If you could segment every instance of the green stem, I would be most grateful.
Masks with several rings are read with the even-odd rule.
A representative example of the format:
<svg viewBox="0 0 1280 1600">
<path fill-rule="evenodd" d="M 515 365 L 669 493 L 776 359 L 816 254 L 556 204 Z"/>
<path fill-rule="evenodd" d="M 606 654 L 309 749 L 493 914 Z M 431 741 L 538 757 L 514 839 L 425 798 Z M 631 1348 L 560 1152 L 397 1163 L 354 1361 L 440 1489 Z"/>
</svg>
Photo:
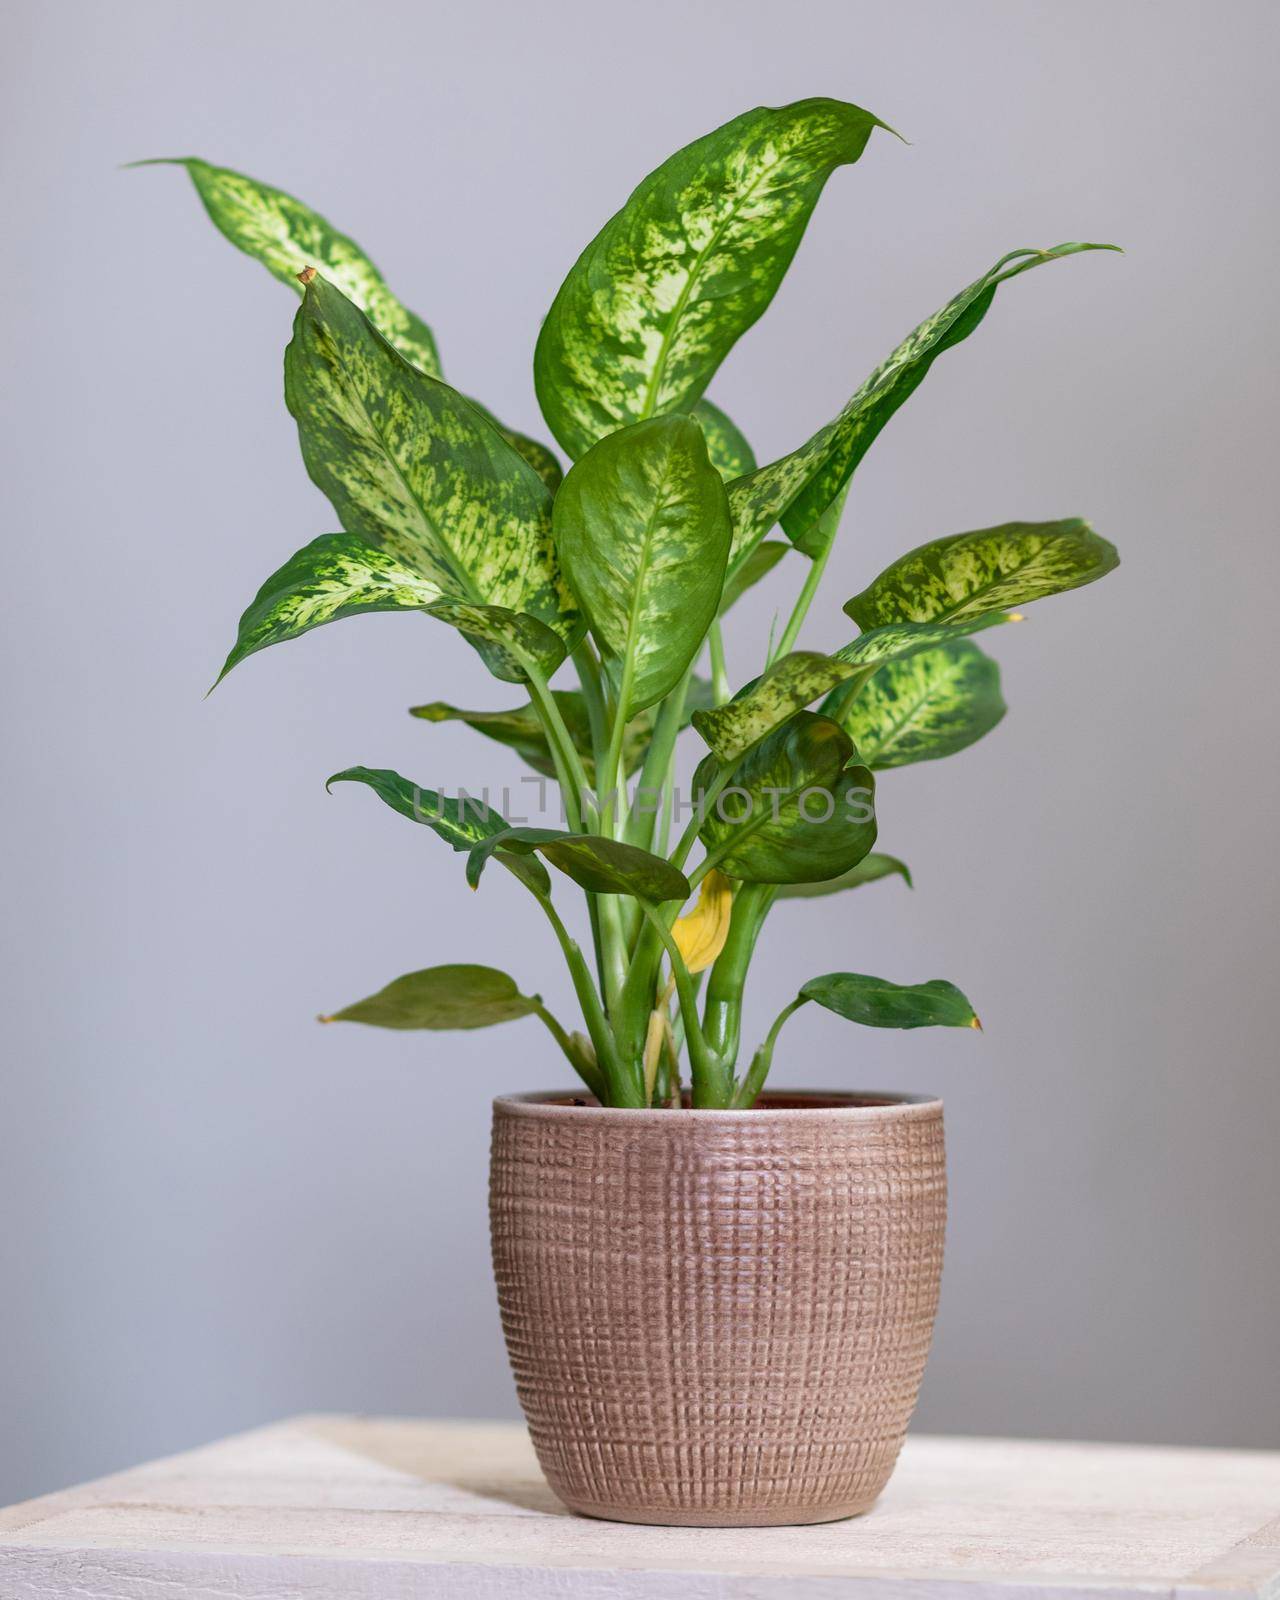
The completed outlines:
<svg viewBox="0 0 1280 1600">
<path fill-rule="evenodd" d="M 584 1020 L 603 1074 L 607 1092 L 601 1098 L 610 1105 L 638 1107 L 643 1104 L 642 1088 L 635 1075 L 627 1070 L 620 1056 L 597 991 L 579 947 L 569 934 L 550 900 L 542 895 L 536 895 L 538 901 L 551 924 L 565 957 Z"/>
<path fill-rule="evenodd" d="M 733 1103 L 736 1108 L 749 1109 L 760 1094 L 770 1069 L 774 1047 L 782 1027 L 791 1015 L 806 1003 L 806 997 L 799 996 L 784 1007 L 775 1020 L 764 1042 L 757 1051 L 749 1069 L 734 1096 Z"/>
<path fill-rule="evenodd" d="M 608 747 L 608 732 L 603 681 L 599 661 L 589 638 L 573 652 L 573 660 L 579 676 L 591 734 L 593 756 L 598 783 Z"/>
<path fill-rule="evenodd" d="M 811 566 L 782 634 L 770 647 L 767 662 L 769 666 L 793 649 L 806 616 L 819 587 L 835 541 L 848 492 L 847 484 L 818 519 L 817 526 L 823 538 L 821 554 L 811 560 Z"/>
<path fill-rule="evenodd" d="M 542 721 L 565 802 L 566 817 L 573 832 L 583 832 L 590 789 L 579 755 L 545 679 L 528 659 L 522 661 L 529 683 L 532 701 Z"/>
<path fill-rule="evenodd" d="M 731 694 L 728 678 L 721 625 L 718 618 L 712 622 L 708 635 L 714 703 L 718 706 L 728 701 Z"/>
<path fill-rule="evenodd" d="M 657 716 L 652 737 L 641 772 L 637 792 L 637 805 L 628 823 L 627 840 L 645 849 L 651 848 L 659 810 L 673 771 L 674 747 L 682 725 L 685 705 L 693 668 L 692 662 L 680 681 L 663 702 Z"/>
<path fill-rule="evenodd" d="M 695 988 L 682 956 L 663 918 L 652 904 L 641 900 L 642 910 L 666 951 L 671 963 L 689 1050 L 693 1108 L 727 1108 L 732 1094 L 732 1078 L 725 1075 L 718 1060 L 706 1044 L 697 1016 L 697 997 Z"/>
<path fill-rule="evenodd" d="M 731 1079 L 739 1051 L 741 1014 L 746 977 L 758 937 L 776 892 L 774 885 L 745 882 L 735 896 L 728 937 L 722 950 L 712 967 L 707 989 L 703 1020 L 703 1031 L 709 1049 L 715 1053 L 724 1071 Z"/>
<path fill-rule="evenodd" d="M 568 1033 L 554 1016 L 539 1000 L 535 1005 L 535 1014 L 542 1021 L 590 1092 L 603 1104 L 606 1100 L 604 1078 L 597 1072 L 592 1072 L 574 1049 Z"/>
</svg>

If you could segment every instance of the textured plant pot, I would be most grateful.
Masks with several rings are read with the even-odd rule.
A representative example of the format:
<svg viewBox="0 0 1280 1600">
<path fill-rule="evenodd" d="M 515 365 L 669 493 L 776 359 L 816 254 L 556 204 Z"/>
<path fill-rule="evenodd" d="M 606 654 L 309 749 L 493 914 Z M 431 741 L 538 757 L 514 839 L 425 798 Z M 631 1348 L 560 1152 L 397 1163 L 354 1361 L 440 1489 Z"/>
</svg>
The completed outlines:
<svg viewBox="0 0 1280 1600">
<path fill-rule="evenodd" d="M 827 1521 L 869 1510 L 891 1474 L 914 1408 L 931 1338 L 941 1275 L 946 1203 L 942 1103 L 929 1098 L 788 1094 L 751 1111 L 635 1111 L 566 1104 L 563 1094 L 508 1096 L 495 1100 L 490 1191 L 494 1269 L 507 1348 L 538 1459 L 553 1490 L 574 1511 L 615 1520 L 676 1525 L 747 1526 Z"/>
</svg>

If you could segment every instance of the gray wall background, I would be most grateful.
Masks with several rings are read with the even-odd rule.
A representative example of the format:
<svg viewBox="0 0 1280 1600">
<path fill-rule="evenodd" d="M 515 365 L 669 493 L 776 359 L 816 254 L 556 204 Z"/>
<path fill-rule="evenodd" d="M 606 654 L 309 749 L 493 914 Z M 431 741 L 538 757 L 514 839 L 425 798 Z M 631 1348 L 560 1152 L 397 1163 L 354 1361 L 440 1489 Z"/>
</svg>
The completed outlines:
<svg viewBox="0 0 1280 1600">
<path fill-rule="evenodd" d="M 390 616 L 351 622 L 255 659 L 203 703 L 240 611 L 268 571 L 334 520 L 305 477 L 279 391 L 291 296 L 214 234 L 180 171 L 117 172 L 118 161 L 194 151 L 306 196 L 367 246 L 398 291 L 435 325 L 451 377 L 539 433 L 528 365 L 538 320 L 579 248 L 646 170 L 678 145 L 750 105 L 827 92 L 867 104 L 904 132 L 834 178 L 774 311 L 733 353 L 713 391 L 768 458 L 808 435 L 908 328 L 1010 247 L 1083 237 L 1120 240 L 1130 253 L 1060 263 L 1010 285 L 975 339 L 944 358 L 862 467 L 810 644 L 841 641 L 840 603 L 896 554 L 930 536 L 1007 519 L 1084 514 L 1122 546 L 1121 572 L 992 640 L 1013 710 L 993 737 L 953 761 L 886 776 L 879 795 L 883 846 L 909 857 L 918 882 L 777 913 L 758 964 L 751 1032 L 800 979 L 833 966 L 960 981 L 984 1013 L 986 1037 L 865 1034 L 805 1013 L 785 1036 L 780 1081 L 938 1089 L 947 1096 L 954 1197 L 944 1304 L 918 1425 L 935 1430 L 1280 1445 L 1276 987 L 1275 401 L 1275 7 L 1268 4 L 664 0 L 528 4 L 11 4 L 3 15 L 5 640 L 4 1107 L 0 1133 L 0 1501 L 24 1496 L 307 1407 L 507 1417 L 516 1414 L 489 1284 L 484 1202 L 489 1097 L 565 1077 L 536 1023 L 452 1038 L 317 1028 L 311 1018 L 421 964 L 490 959 L 570 1009 L 556 957 L 512 884 L 466 893 L 456 861 L 354 790 L 325 796 L 324 776 L 351 762 L 396 766 L 427 782 L 501 785 L 517 770 L 495 746 L 403 714 L 426 697 L 498 706 L 507 696 L 448 629 Z M 745 678 L 778 598 L 738 612 L 730 665 Z"/>
</svg>

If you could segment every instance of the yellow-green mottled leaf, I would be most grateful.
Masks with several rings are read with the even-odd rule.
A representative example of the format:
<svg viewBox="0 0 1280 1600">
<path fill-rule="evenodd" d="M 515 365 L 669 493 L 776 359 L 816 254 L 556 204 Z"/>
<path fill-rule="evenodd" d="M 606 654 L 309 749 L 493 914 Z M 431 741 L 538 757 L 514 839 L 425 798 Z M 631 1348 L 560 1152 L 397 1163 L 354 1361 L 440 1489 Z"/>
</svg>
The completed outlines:
<svg viewBox="0 0 1280 1600">
<path fill-rule="evenodd" d="M 366 315 L 378 332 L 417 370 L 438 377 L 441 370 L 432 330 L 393 295 L 376 266 L 354 240 L 336 230 L 324 217 L 288 193 L 231 170 L 192 157 L 135 165 L 172 164 L 185 167 L 212 222 L 234 246 L 260 262 L 278 279 L 299 292 L 298 275 L 308 267 L 316 268 Z"/>
<path fill-rule="evenodd" d="M 476 964 L 450 964 L 403 975 L 375 994 L 319 1019 L 325 1022 L 350 1021 L 394 1029 L 465 1030 L 490 1026 L 536 1013 L 542 1006 L 538 996 L 523 996 L 512 978 L 498 969 Z"/>
<path fill-rule="evenodd" d="M 647 176 L 584 251 L 569 273 L 544 321 L 535 356 L 535 378 L 540 405 L 555 438 L 575 460 L 598 440 L 621 427 L 659 414 L 692 409 L 732 345 L 763 313 L 779 286 L 828 177 L 837 166 L 858 160 L 878 119 L 854 105 L 815 98 L 779 108 L 756 107 L 682 149 Z"/>
<path fill-rule="evenodd" d="M 567 650 L 564 638 L 536 618 L 501 606 L 482 606 L 454 600 L 436 601 L 426 608 L 430 615 L 456 628 L 480 654 L 491 672 L 506 682 L 526 682 L 531 668 L 544 677 L 549 677 L 565 659 Z"/>
<path fill-rule="evenodd" d="M 1041 523 L 1016 522 L 930 541 L 896 561 L 843 608 L 865 630 L 891 623 L 963 620 L 994 609 L 1020 605 L 1096 581 L 1120 564 L 1116 549 L 1079 518 Z"/>
<path fill-rule="evenodd" d="M 710 862 L 730 877 L 761 883 L 793 883 L 829 879 L 847 871 L 868 854 L 875 841 L 874 780 L 869 770 L 856 763 L 853 744 L 837 723 L 807 712 L 800 712 L 758 744 L 740 761 L 727 787 L 710 803 L 704 802 L 719 764 L 713 754 L 696 771 L 691 792 L 702 816 L 699 832 Z"/>
<path fill-rule="evenodd" d="M 902 1029 L 926 1026 L 947 1026 L 977 1029 L 980 1025 L 972 1006 L 960 990 L 946 980 L 931 980 L 921 984 L 901 985 L 877 978 L 851 973 L 833 973 L 809 980 L 800 990 L 801 999 L 811 1000 L 841 1016 L 867 1026 Z"/>
<path fill-rule="evenodd" d="M 711 464 L 700 425 L 688 416 L 676 415 L 640 422 L 600 441 L 569 472 L 554 504 L 554 529 L 561 562 L 600 645 L 625 718 L 668 695 L 697 654 L 719 606 L 732 532 L 724 486 Z"/>
<path fill-rule="evenodd" d="M 837 719 L 852 738 L 864 763 L 875 771 L 945 757 L 970 746 L 997 725 L 1006 712 L 997 663 L 967 639 L 960 639 L 883 664 L 842 709 Z"/>
<path fill-rule="evenodd" d="M 557 565 L 551 538 L 551 494 L 537 473 L 468 402 L 442 382 L 416 371 L 376 333 L 363 313 L 318 274 L 308 284 L 285 359 L 285 398 L 298 425 L 302 454 L 313 481 L 329 497 L 345 530 L 394 555 L 436 590 L 435 599 L 526 614 L 556 633 L 567 646 L 582 635 L 575 604 Z"/>
<path fill-rule="evenodd" d="M 489 857 L 496 852 L 527 856 L 536 851 L 585 889 L 593 893 L 630 895 L 657 902 L 686 899 L 692 890 L 685 875 L 671 863 L 639 847 L 599 835 L 573 834 L 556 830 L 518 826 L 480 842 L 471 850 L 466 868 L 468 880 L 475 888 Z"/>
<path fill-rule="evenodd" d="M 729 489 L 735 524 L 735 559 L 780 519 L 790 539 L 805 550 L 816 522 L 846 484 L 872 442 L 896 410 L 920 384 L 938 355 L 967 338 L 982 321 L 1000 283 L 1044 263 L 1084 251 L 1117 248 L 1109 245 L 1069 243 L 1046 250 L 1013 251 L 915 329 L 863 383 L 836 418 L 795 451 L 734 482 Z"/>
<path fill-rule="evenodd" d="M 732 761 L 796 712 L 839 686 L 865 682 L 881 663 L 908 657 L 914 653 L 1008 621 L 1006 614 L 994 612 L 953 622 L 892 624 L 862 635 L 832 655 L 809 651 L 796 651 L 783 658 L 721 706 L 696 712 L 691 719 L 695 728 L 721 761 Z"/>
<path fill-rule="evenodd" d="M 561 463 L 552 451 L 539 441 L 508 427 L 478 400 L 470 397 L 470 403 L 534 469 L 543 480 L 550 492 L 554 495 L 563 479 L 564 473 Z"/>
<path fill-rule="evenodd" d="M 701 427 L 707 444 L 709 460 L 726 483 L 756 469 L 757 462 L 751 447 L 741 431 L 726 414 L 704 397 L 693 407 L 692 414 Z"/>
<path fill-rule="evenodd" d="M 339 782 L 358 782 L 370 788 L 388 807 L 412 821 L 428 827 L 456 851 L 470 853 L 478 845 L 510 830 L 506 819 L 479 796 L 470 796 L 464 789 L 454 798 L 413 783 L 391 769 L 369 769 L 358 765 L 333 775 L 327 782 L 326 789 Z M 550 879 L 541 863 L 503 850 L 499 859 L 527 886 L 542 894 L 550 893 Z"/>
<path fill-rule="evenodd" d="M 911 874 L 906 864 L 893 856 L 873 851 L 848 871 L 825 881 L 780 886 L 777 892 L 778 899 L 797 898 L 806 899 L 820 897 L 880 880 L 895 875 L 902 877 L 909 887 L 913 887 Z"/>
<path fill-rule="evenodd" d="M 344 617 L 367 612 L 422 608 L 435 597 L 435 587 L 391 553 L 355 535 L 340 533 L 321 536 L 299 551 L 264 584 L 240 619 L 237 639 L 219 675 L 219 681 L 243 658 L 272 644 L 294 638 L 318 626 Z"/>
</svg>

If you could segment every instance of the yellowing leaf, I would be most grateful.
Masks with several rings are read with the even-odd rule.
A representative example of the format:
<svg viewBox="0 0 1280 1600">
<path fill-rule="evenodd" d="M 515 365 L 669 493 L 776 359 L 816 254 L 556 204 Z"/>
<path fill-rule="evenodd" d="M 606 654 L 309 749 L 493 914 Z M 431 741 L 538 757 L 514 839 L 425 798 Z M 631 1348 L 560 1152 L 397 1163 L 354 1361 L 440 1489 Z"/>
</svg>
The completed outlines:
<svg viewBox="0 0 1280 1600">
<path fill-rule="evenodd" d="M 733 902 L 732 886 L 728 878 L 716 869 L 712 869 L 702 881 L 698 899 L 693 909 L 677 920 L 672 929 L 672 935 L 690 973 L 697 973 L 710 966 L 721 952 L 728 936 Z"/>
</svg>

